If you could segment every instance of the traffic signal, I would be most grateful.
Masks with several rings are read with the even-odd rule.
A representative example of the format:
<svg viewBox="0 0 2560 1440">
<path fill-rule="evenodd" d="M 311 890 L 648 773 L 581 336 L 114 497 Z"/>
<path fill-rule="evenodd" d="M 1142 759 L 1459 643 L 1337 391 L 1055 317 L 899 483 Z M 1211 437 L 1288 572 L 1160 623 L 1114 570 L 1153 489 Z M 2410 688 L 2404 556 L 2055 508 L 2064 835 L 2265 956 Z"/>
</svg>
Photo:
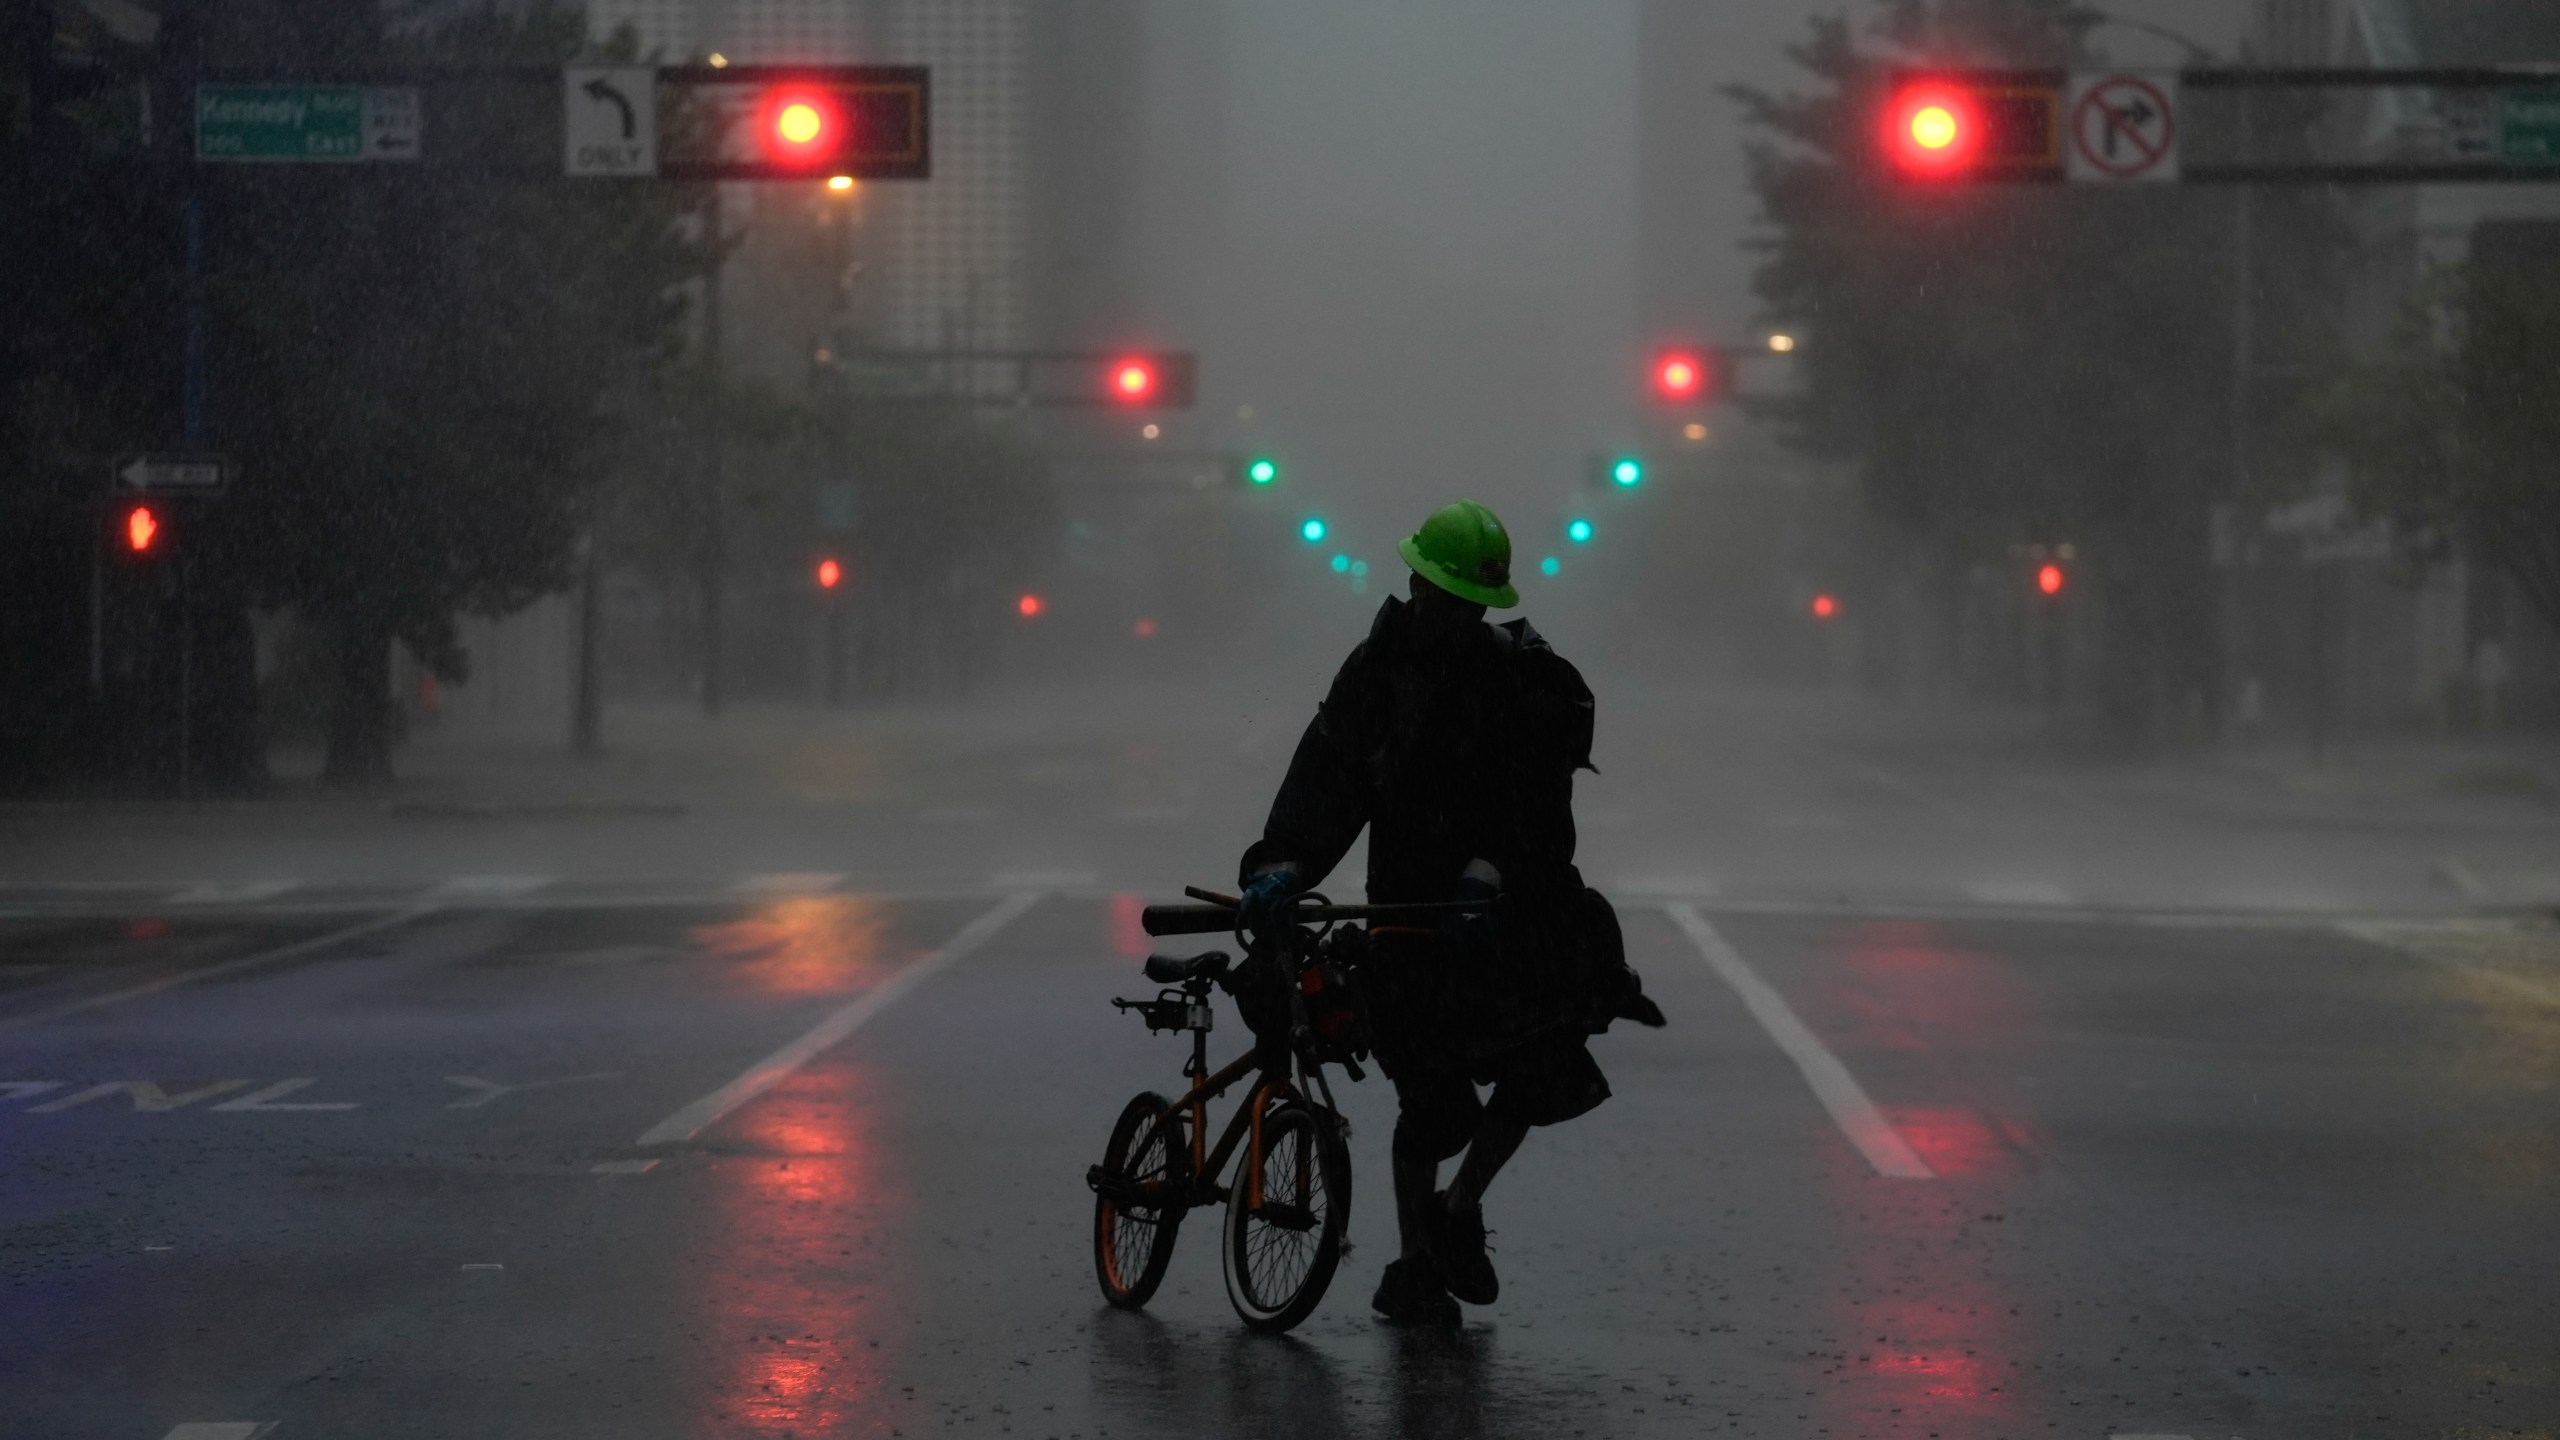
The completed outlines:
<svg viewBox="0 0 2560 1440">
<path fill-rule="evenodd" d="M 2065 588 L 2068 579 L 2064 568 L 2058 564 L 2049 562 L 2040 566 L 2036 574 L 2035 581 L 2038 592 L 2045 597 L 2058 597 Z"/>
<path fill-rule="evenodd" d="M 129 561 L 150 563 L 164 558 L 174 552 L 176 535 L 168 507 L 161 502 L 144 499 L 127 500 L 116 507 L 110 516 L 111 530 L 108 543 L 113 550 Z"/>
<path fill-rule="evenodd" d="M 842 96 L 816 85 L 776 85 L 767 90 L 759 104 L 756 131 L 765 160 L 785 168 L 840 173 L 845 168 L 835 163 L 850 147 L 850 122 Z"/>
<path fill-rule="evenodd" d="M 1586 543 L 1591 540 L 1595 532 L 1592 522 L 1582 517 L 1573 517 L 1564 528 L 1567 539 L 1576 544 Z"/>
<path fill-rule="evenodd" d="M 831 557 L 822 559 L 816 565 L 815 576 L 818 586 L 823 590 L 833 590 L 841 583 L 843 571 L 839 561 Z"/>
<path fill-rule="evenodd" d="M 1352 562 L 1349 556 L 1344 553 L 1337 552 L 1331 559 L 1330 566 L 1335 573 L 1347 575 L 1350 571 Z"/>
<path fill-rule="evenodd" d="M 1074 367 L 1083 368 L 1085 393 L 1106 404 L 1139 409 L 1187 408 L 1194 402 L 1196 366 L 1194 357 L 1187 353 L 1144 351 L 1129 351 L 1097 356 L 1054 357 Z"/>
<path fill-rule="evenodd" d="M 1676 349 L 1663 352 L 1656 357 L 1652 373 L 1653 388 L 1659 400 L 1673 404 L 1694 404 L 1710 397 L 1711 362 L 1704 352 L 1691 349 Z"/>
<path fill-rule="evenodd" d="M 1814 619 L 1826 621 L 1835 617 L 1838 610 L 1838 604 L 1834 596 L 1827 593 L 1819 593 L 1813 597 L 1810 608 Z"/>
<path fill-rule="evenodd" d="M 1253 486 L 1268 486 L 1276 481 L 1279 471 L 1275 461 L 1268 457 L 1256 457 L 1249 462 L 1246 468 L 1246 478 Z"/>
<path fill-rule="evenodd" d="M 1612 464 L 1609 471 L 1611 481 L 1620 488 L 1631 489 L 1641 484 L 1644 477 L 1644 469 L 1641 459 L 1631 456 L 1617 458 Z"/>
<path fill-rule="evenodd" d="M 1907 179 L 1936 180 L 2041 178 L 2060 174 L 2060 77 L 1981 74 L 1958 76 L 1913 75 L 1898 78 L 1886 104 L 1882 141 L 1894 172 Z"/>
<path fill-rule="evenodd" d="M 1541 574 L 1548 577 L 1553 577 L 1560 573 L 1561 563 L 1557 556 L 1549 555 L 1541 559 L 1538 567 Z"/>
<path fill-rule="evenodd" d="M 1323 518 L 1311 516 L 1304 520 L 1299 528 L 1299 532 L 1303 540 L 1310 544 L 1321 543 L 1329 532 L 1329 528 Z"/>
<path fill-rule="evenodd" d="M 1045 612 L 1046 606 L 1044 599 L 1038 594 L 1027 592 L 1019 597 L 1016 603 L 1017 613 L 1026 620 L 1035 619 Z"/>
</svg>

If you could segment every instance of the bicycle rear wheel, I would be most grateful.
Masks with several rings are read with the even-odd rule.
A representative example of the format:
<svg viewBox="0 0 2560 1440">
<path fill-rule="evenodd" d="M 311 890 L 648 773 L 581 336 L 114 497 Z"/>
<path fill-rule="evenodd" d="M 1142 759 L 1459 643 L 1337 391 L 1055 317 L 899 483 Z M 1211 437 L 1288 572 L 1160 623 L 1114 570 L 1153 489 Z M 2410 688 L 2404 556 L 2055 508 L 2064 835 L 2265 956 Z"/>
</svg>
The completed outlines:
<svg viewBox="0 0 2560 1440">
<path fill-rule="evenodd" d="M 1250 1172 L 1241 1164 L 1229 1195 L 1221 1252 L 1230 1301 L 1247 1326 L 1267 1332 L 1284 1332 L 1303 1322 L 1321 1300 L 1337 1267 L 1350 1212 L 1350 1165 L 1337 1116 L 1294 1101 L 1276 1106 L 1261 1121 L 1261 1203 L 1250 1203 Z"/>
<path fill-rule="evenodd" d="M 1165 1273 L 1184 1214 L 1190 1175 L 1190 1153 L 1184 1115 L 1159 1094 L 1144 1091 L 1128 1102 L 1112 1130 L 1103 1160 L 1090 1177 L 1096 1193 L 1094 1251 L 1097 1280 L 1108 1303 L 1121 1308 L 1142 1307 L 1158 1287 Z"/>
</svg>

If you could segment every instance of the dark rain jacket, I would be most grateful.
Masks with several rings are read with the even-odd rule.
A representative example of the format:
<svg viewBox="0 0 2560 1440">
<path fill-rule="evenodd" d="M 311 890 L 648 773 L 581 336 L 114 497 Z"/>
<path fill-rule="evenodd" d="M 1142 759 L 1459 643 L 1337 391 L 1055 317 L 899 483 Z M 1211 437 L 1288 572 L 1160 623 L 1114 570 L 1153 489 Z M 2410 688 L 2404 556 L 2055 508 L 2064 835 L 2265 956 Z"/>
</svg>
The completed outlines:
<svg viewBox="0 0 2560 1440">
<path fill-rule="evenodd" d="M 1456 971 L 1399 1000 L 1383 993 L 1381 1022 L 1425 1012 L 1474 1032 L 1519 1028 L 1503 1015 L 1534 994 L 1553 996 L 1583 952 L 1575 928 L 1585 914 L 1571 807 L 1573 773 L 1590 765 L 1595 702 L 1581 675 L 1523 620 L 1483 626 L 1433 648 L 1414 644 L 1408 602 L 1390 597 L 1381 608 L 1369 636 L 1349 654 L 1299 743 L 1260 839 L 1242 857 L 1240 881 L 1271 862 L 1295 861 L 1303 884 L 1313 889 L 1338 865 L 1365 826 L 1369 828 L 1367 896 L 1373 904 L 1451 900 L 1468 861 L 1482 857 L 1501 873 L 1500 954 L 1446 960 Z M 1463 1048 L 1479 1051 L 1501 1037 L 1478 1032 Z"/>
</svg>

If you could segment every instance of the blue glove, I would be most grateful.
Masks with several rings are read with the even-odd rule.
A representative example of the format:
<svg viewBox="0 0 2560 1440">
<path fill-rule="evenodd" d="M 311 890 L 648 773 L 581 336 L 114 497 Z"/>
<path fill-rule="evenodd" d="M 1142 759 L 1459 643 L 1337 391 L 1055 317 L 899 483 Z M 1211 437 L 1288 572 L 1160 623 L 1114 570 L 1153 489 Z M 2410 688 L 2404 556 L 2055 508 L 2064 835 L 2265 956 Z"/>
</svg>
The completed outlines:
<svg viewBox="0 0 2560 1440">
<path fill-rule="evenodd" d="M 1298 891 L 1294 872 L 1284 869 L 1275 869 L 1256 877 L 1243 888 L 1240 898 L 1240 919 L 1244 928 L 1254 932 L 1265 932 L 1276 928 L 1285 913 L 1289 899 Z"/>
<path fill-rule="evenodd" d="M 1469 946 L 1488 942 L 1492 936 L 1495 922 L 1491 907 L 1500 893 L 1498 885 L 1469 875 L 1458 880 L 1454 900 L 1481 902 L 1485 908 L 1449 912 L 1440 923 L 1439 930 L 1444 938 Z"/>
</svg>

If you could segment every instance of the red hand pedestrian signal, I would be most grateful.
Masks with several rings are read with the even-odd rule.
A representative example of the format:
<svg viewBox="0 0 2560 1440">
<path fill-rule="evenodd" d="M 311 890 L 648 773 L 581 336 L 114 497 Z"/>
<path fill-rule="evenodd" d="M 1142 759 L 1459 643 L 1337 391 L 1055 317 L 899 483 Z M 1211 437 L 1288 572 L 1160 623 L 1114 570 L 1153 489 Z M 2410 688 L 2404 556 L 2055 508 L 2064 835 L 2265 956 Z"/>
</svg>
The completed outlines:
<svg viewBox="0 0 2560 1440">
<path fill-rule="evenodd" d="M 151 555 L 159 542 L 163 526 L 153 508 L 146 504 L 137 504 L 126 513 L 124 525 L 125 541 L 131 553 L 137 556 Z"/>
</svg>

